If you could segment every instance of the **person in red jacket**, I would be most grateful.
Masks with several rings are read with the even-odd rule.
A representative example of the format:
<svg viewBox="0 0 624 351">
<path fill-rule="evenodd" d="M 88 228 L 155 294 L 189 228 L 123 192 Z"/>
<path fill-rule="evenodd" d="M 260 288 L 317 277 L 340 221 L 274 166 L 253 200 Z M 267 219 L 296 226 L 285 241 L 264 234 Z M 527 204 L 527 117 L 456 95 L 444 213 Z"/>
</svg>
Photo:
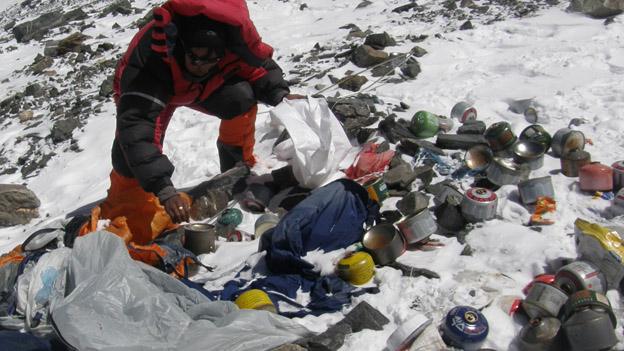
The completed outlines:
<svg viewBox="0 0 624 351">
<path fill-rule="evenodd" d="M 253 154 L 255 123 L 258 101 L 275 106 L 284 99 L 303 98 L 290 92 L 281 69 L 271 57 L 273 49 L 262 41 L 249 17 L 248 11 L 244 0 L 207 1 L 203 0 L 171 0 L 154 10 L 154 19 L 136 34 L 117 67 L 114 82 L 114 97 L 117 107 L 116 133 L 112 148 L 112 161 L 111 186 L 106 200 L 101 205 L 102 217 L 112 219 L 132 212 L 133 205 L 141 214 L 141 218 L 128 219 L 128 225 L 135 236 L 140 231 L 145 241 L 174 224 L 189 220 L 190 201 L 177 191 L 171 180 L 174 167 L 162 150 L 163 141 L 168 123 L 177 107 L 188 107 L 222 119 L 217 144 L 222 172 L 242 161 L 250 166 L 255 162 Z M 145 209 L 145 202 L 151 203 L 149 211 Z"/>
</svg>

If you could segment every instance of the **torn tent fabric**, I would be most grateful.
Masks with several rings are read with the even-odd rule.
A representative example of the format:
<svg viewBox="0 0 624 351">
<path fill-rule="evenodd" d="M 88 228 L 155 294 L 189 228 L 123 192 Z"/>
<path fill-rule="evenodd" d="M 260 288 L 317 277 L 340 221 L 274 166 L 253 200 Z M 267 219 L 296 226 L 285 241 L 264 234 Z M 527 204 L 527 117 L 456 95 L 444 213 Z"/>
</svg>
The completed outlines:
<svg viewBox="0 0 624 351">
<path fill-rule="evenodd" d="M 231 302 L 218 301 L 212 302 L 205 296 L 174 278 L 158 270 L 131 259 L 124 243 L 120 238 L 105 231 L 100 231 L 77 239 L 68 261 L 67 296 L 54 307 L 51 314 L 53 324 L 58 334 L 69 345 L 80 350 L 118 350 L 122 349 L 161 350 L 194 350 L 205 349 L 207 345 L 216 350 L 266 350 L 291 342 L 309 334 L 308 330 L 288 319 L 266 311 L 240 310 Z"/>
<path fill-rule="evenodd" d="M 341 179 L 315 190 L 305 199 L 288 212 L 275 227 L 262 235 L 260 245 L 260 251 L 266 251 L 265 258 L 253 267 L 248 266 L 238 273 L 235 279 L 225 284 L 224 289 L 220 292 L 222 300 L 233 300 L 244 291 L 253 288 L 261 289 L 267 292 L 276 306 L 278 301 L 286 302 L 299 311 L 279 313 L 290 316 L 302 316 L 306 314 L 318 314 L 340 310 L 342 306 L 350 302 L 351 296 L 372 290 L 359 289 L 335 276 L 320 276 L 314 269 L 313 265 L 303 259 L 308 252 L 319 249 L 328 252 L 349 246 L 362 240 L 365 224 L 371 224 L 378 215 L 379 206 L 369 198 L 365 189 L 353 181 L 346 179 Z M 300 291 L 305 293 L 309 292 L 311 301 L 305 307 L 296 303 L 295 298 Z M 267 269 L 263 271 L 263 263 Z"/>
</svg>

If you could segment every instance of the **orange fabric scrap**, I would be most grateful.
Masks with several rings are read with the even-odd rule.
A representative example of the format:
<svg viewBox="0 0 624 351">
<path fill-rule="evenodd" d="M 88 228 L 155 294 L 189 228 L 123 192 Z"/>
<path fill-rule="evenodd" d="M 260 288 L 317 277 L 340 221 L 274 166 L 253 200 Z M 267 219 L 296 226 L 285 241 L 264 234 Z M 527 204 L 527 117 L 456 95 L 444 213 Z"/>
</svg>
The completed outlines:
<svg viewBox="0 0 624 351">
<path fill-rule="evenodd" d="M 543 218 L 543 215 L 549 213 L 554 213 L 556 210 L 556 202 L 553 198 L 544 196 L 539 196 L 535 206 L 535 210 L 531 217 L 531 225 L 551 225 L 555 223 L 552 219 Z"/>
</svg>

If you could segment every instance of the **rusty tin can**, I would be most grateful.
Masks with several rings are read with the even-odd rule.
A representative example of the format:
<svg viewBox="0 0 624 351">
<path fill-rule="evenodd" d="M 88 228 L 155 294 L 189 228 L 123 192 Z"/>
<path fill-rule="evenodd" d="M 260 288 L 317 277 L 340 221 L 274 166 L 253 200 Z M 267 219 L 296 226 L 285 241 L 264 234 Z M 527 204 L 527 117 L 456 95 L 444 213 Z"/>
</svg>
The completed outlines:
<svg viewBox="0 0 624 351">
<path fill-rule="evenodd" d="M 562 173 L 568 177 L 578 177 L 580 168 L 587 164 L 591 163 L 591 157 L 590 153 L 583 150 L 576 149 L 578 150 L 573 150 L 564 155 L 561 156 L 560 160 Z"/>
<path fill-rule="evenodd" d="M 451 111 L 451 118 L 457 119 L 462 124 L 469 120 L 477 120 L 477 110 L 470 104 L 464 101 L 460 102 L 456 103 L 453 107 Z"/>
<path fill-rule="evenodd" d="M 542 318 L 534 318 L 530 320 L 528 324 L 523 327 L 519 334 L 518 341 L 518 345 L 519 351 L 558 351 L 561 347 L 561 323 L 559 319 L 552 317 L 546 317 Z"/>
<path fill-rule="evenodd" d="M 506 149 L 513 145 L 517 139 L 511 128 L 511 125 L 507 122 L 503 121 L 501 122 L 497 122 L 489 126 L 486 130 L 484 134 L 485 137 L 492 150 L 495 152 L 501 151 Z"/>
<path fill-rule="evenodd" d="M 576 261 L 560 268 L 556 274 L 555 281 L 555 285 L 556 285 L 569 294 L 582 290 L 593 290 L 601 293 L 605 293 L 607 289 L 606 281 L 604 276 L 597 267 L 589 262 L 583 261 Z"/>
<path fill-rule="evenodd" d="M 521 200 L 524 204 L 532 204 L 537 202 L 538 197 L 543 196 L 554 198 L 554 190 L 551 177 L 549 176 L 543 177 L 535 178 L 520 182 L 518 185 L 518 189 Z"/>
<path fill-rule="evenodd" d="M 462 213 L 465 219 L 470 222 L 478 222 L 493 219 L 496 215 L 498 200 L 496 193 L 486 188 L 480 188 L 469 188 L 466 192 L 460 205 Z"/>
<path fill-rule="evenodd" d="M 623 188 L 624 186 L 624 160 L 620 161 L 617 161 L 612 164 L 613 174 L 613 191 L 616 192 Z"/>
<path fill-rule="evenodd" d="M 203 254 L 215 251 L 216 230 L 214 225 L 203 223 L 192 223 L 184 226 L 185 239 L 184 246 L 186 248 L 197 255 Z"/>
<path fill-rule="evenodd" d="M 568 299 L 568 295 L 557 286 L 539 282 L 535 282 L 531 288 L 527 296 L 522 303 L 522 306 L 527 315 L 531 318 L 546 317 L 557 317 L 561 309 Z"/>
<path fill-rule="evenodd" d="M 564 155 L 573 150 L 583 150 L 585 146 L 585 137 L 583 133 L 579 131 L 568 128 L 562 128 L 557 131 L 553 136 L 551 145 L 554 156 L 559 158 Z"/>
</svg>

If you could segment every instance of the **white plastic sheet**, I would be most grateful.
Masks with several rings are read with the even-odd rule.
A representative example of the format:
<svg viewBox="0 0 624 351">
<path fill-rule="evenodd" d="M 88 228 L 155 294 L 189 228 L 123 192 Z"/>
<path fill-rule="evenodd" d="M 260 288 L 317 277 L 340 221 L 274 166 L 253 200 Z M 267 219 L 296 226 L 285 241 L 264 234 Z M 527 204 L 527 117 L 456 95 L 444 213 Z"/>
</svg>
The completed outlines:
<svg viewBox="0 0 624 351">
<path fill-rule="evenodd" d="M 163 272 L 131 259 L 122 239 L 108 232 L 102 231 L 78 238 L 68 261 L 68 274 L 67 289 L 70 294 L 51 311 L 54 324 L 60 336 L 69 344 L 78 350 L 230 350 L 234 351 L 251 350 L 267 350 L 308 335 L 309 331 L 294 321 L 267 311 L 240 310 L 231 302 L 219 301 L 211 302 L 203 295 Z"/>
<path fill-rule="evenodd" d="M 278 157 L 292 165 L 294 174 L 300 185 L 307 188 L 317 188 L 334 180 L 344 177 L 344 173 L 340 172 L 341 165 L 348 165 L 352 163 L 355 156 L 355 151 L 351 144 L 340 123 L 330 109 L 324 99 L 309 98 L 297 100 L 285 100 L 269 112 L 273 123 L 284 126 L 289 133 L 290 139 L 279 144 L 274 151 Z"/>
</svg>

